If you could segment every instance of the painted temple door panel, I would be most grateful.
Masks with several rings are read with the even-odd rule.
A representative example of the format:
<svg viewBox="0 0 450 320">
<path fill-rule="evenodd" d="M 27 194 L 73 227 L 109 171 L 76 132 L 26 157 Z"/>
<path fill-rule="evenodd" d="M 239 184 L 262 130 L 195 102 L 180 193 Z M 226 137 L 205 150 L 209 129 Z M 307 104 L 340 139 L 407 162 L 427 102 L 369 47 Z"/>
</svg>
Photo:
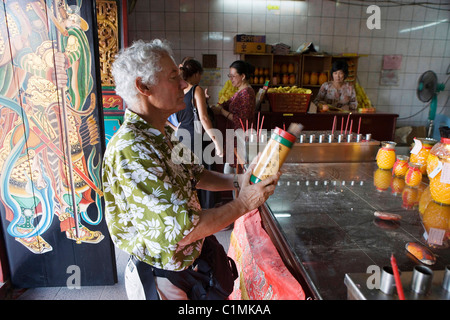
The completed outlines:
<svg viewBox="0 0 450 320">
<path fill-rule="evenodd" d="M 11 282 L 16 287 L 62 286 L 73 284 L 80 286 L 114 284 L 117 280 L 114 249 L 105 222 L 100 170 L 105 147 L 101 91 L 98 72 L 98 46 L 95 10 L 95 2 L 74 0 L 3 0 L 0 10 L 0 212 L 3 237 L 9 264 Z"/>
<path fill-rule="evenodd" d="M 105 142 L 108 143 L 110 139 L 119 128 L 123 121 L 125 105 L 121 97 L 115 93 L 115 85 L 113 77 L 111 73 L 111 66 L 115 59 L 115 55 L 119 52 L 120 48 L 127 45 L 127 0 L 96 0 L 99 44 L 100 68 L 102 91 L 105 134 Z"/>
</svg>

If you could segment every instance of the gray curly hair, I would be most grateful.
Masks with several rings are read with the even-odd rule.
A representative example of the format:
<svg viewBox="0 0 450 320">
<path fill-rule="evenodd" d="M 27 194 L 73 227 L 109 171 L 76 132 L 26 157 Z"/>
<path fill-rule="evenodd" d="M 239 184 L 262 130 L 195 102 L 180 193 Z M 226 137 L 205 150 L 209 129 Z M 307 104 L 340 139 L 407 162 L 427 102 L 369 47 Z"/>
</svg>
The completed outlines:
<svg viewBox="0 0 450 320">
<path fill-rule="evenodd" d="M 126 104 L 131 106 L 137 102 L 138 92 L 135 86 L 135 80 L 140 77 L 142 82 L 147 85 L 152 86 L 156 85 L 158 80 L 157 75 L 162 69 L 159 62 L 161 57 L 168 55 L 175 61 L 173 57 L 173 52 L 168 41 L 166 40 L 155 39 L 149 42 L 141 40 L 136 41 L 129 47 L 121 50 L 113 64 L 111 71 L 115 81 L 115 90 L 118 95 L 123 98 Z"/>
</svg>

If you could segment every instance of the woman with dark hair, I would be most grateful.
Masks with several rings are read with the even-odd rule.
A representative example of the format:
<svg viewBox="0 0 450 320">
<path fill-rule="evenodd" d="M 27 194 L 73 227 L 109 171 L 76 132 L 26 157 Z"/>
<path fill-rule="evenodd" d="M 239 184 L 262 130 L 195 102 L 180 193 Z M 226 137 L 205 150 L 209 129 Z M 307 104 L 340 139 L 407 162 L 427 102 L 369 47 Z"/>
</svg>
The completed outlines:
<svg viewBox="0 0 450 320">
<path fill-rule="evenodd" d="M 255 106 L 256 99 L 254 90 L 249 83 L 250 75 L 254 73 L 255 68 L 250 64 L 242 60 L 237 60 L 230 65 L 228 77 L 231 81 L 234 87 L 238 88 L 238 90 L 233 96 L 233 97 L 221 104 L 219 104 L 213 107 L 215 113 L 223 116 L 226 120 L 226 129 L 232 129 L 236 130 L 240 128 L 242 129 L 242 122 L 250 127 L 254 120 Z M 236 154 L 234 156 L 234 164 L 225 163 L 224 172 L 233 172 L 237 163 Z M 236 148 L 236 140 L 234 145 Z"/>
<path fill-rule="evenodd" d="M 199 85 L 203 71 L 199 61 L 192 59 L 185 59 L 180 69 L 182 78 L 186 81 L 188 85 L 184 90 L 184 100 L 186 108 L 177 112 L 176 116 L 179 122 L 177 133 L 179 140 L 187 146 L 201 161 L 205 168 L 209 170 L 215 170 L 214 159 L 209 157 L 210 155 L 203 151 L 212 142 L 208 141 L 203 141 L 203 132 L 206 132 L 214 144 L 215 155 L 223 157 L 223 150 L 222 143 L 217 138 L 212 124 L 208 114 L 205 92 Z M 206 209 L 214 207 L 219 200 L 219 194 L 211 191 L 203 190 L 198 190 L 198 195 L 202 208 Z M 199 123 L 195 124 L 194 111 L 197 111 Z M 194 130 L 196 124 L 200 130 L 198 131 Z M 189 137 L 188 141 L 183 140 L 187 137 Z M 187 131 L 182 131 L 183 128 Z"/>
<path fill-rule="evenodd" d="M 327 105 L 344 110 L 356 110 L 357 108 L 356 92 L 352 84 L 344 81 L 348 75 L 348 66 L 346 61 L 342 60 L 336 60 L 332 65 L 331 71 L 332 75 L 332 81 L 323 83 L 314 101 L 315 104 L 319 106 Z"/>
</svg>

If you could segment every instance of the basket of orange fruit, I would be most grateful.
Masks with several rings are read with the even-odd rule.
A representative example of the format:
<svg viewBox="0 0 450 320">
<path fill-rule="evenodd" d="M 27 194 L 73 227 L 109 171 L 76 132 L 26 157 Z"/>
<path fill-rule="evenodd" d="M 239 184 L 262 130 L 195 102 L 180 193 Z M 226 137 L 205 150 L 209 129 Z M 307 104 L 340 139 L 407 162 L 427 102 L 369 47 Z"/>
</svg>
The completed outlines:
<svg viewBox="0 0 450 320">
<path fill-rule="evenodd" d="M 312 92 L 310 89 L 298 88 L 297 86 L 285 87 L 280 87 L 274 88 L 269 88 L 267 92 L 267 96 L 271 107 L 272 112 L 279 112 L 302 113 L 306 113 L 308 109 L 309 105 L 310 99 Z"/>
</svg>

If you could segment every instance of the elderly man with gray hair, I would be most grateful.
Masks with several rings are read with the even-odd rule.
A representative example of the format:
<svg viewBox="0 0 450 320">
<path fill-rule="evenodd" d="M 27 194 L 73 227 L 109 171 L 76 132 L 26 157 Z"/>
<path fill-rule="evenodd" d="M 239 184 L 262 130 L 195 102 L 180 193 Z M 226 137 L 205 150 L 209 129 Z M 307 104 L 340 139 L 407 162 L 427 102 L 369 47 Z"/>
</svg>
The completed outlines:
<svg viewBox="0 0 450 320">
<path fill-rule="evenodd" d="M 127 106 L 123 124 L 108 143 L 103 164 L 103 183 L 107 225 L 116 246 L 129 253 L 131 257 L 126 269 L 126 284 L 127 294 L 130 299 L 207 299 L 208 284 L 198 285 L 193 279 L 201 268 L 199 261 L 206 250 L 206 244 L 213 234 L 221 230 L 246 213 L 262 205 L 275 189 L 280 173 L 256 184 L 251 184 L 249 180 L 254 164 L 243 174 L 237 175 L 208 171 L 202 165 L 174 161 L 173 154 L 179 144 L 174 138 L 172 129 L 165 124 L 170 115 L 185 108 L 183 90 L 187 84 L 181 77 L 168 42 L 157 39 L 149 42 L 138 41 L 118 54 L 112 70 L 115 81 L 117 94 L 123 98 Z M 240 193 L 234 200 L 216 208 L 201 210 L 196 193 L 196 188 L 214 191 L 231 190 L 240 186 Z M 229 265 L 225 254 L 206 259 L 214 271 L 214 264 Z M 215 239 L 212 252 L 216 254 L 222 249 Z M 219 256 L 227 261 L 217 261 Z M 224 293 L 224 299 L 232 291 Z M 204 294 L 194 294 L 200 290 Z"/>
</svg>

